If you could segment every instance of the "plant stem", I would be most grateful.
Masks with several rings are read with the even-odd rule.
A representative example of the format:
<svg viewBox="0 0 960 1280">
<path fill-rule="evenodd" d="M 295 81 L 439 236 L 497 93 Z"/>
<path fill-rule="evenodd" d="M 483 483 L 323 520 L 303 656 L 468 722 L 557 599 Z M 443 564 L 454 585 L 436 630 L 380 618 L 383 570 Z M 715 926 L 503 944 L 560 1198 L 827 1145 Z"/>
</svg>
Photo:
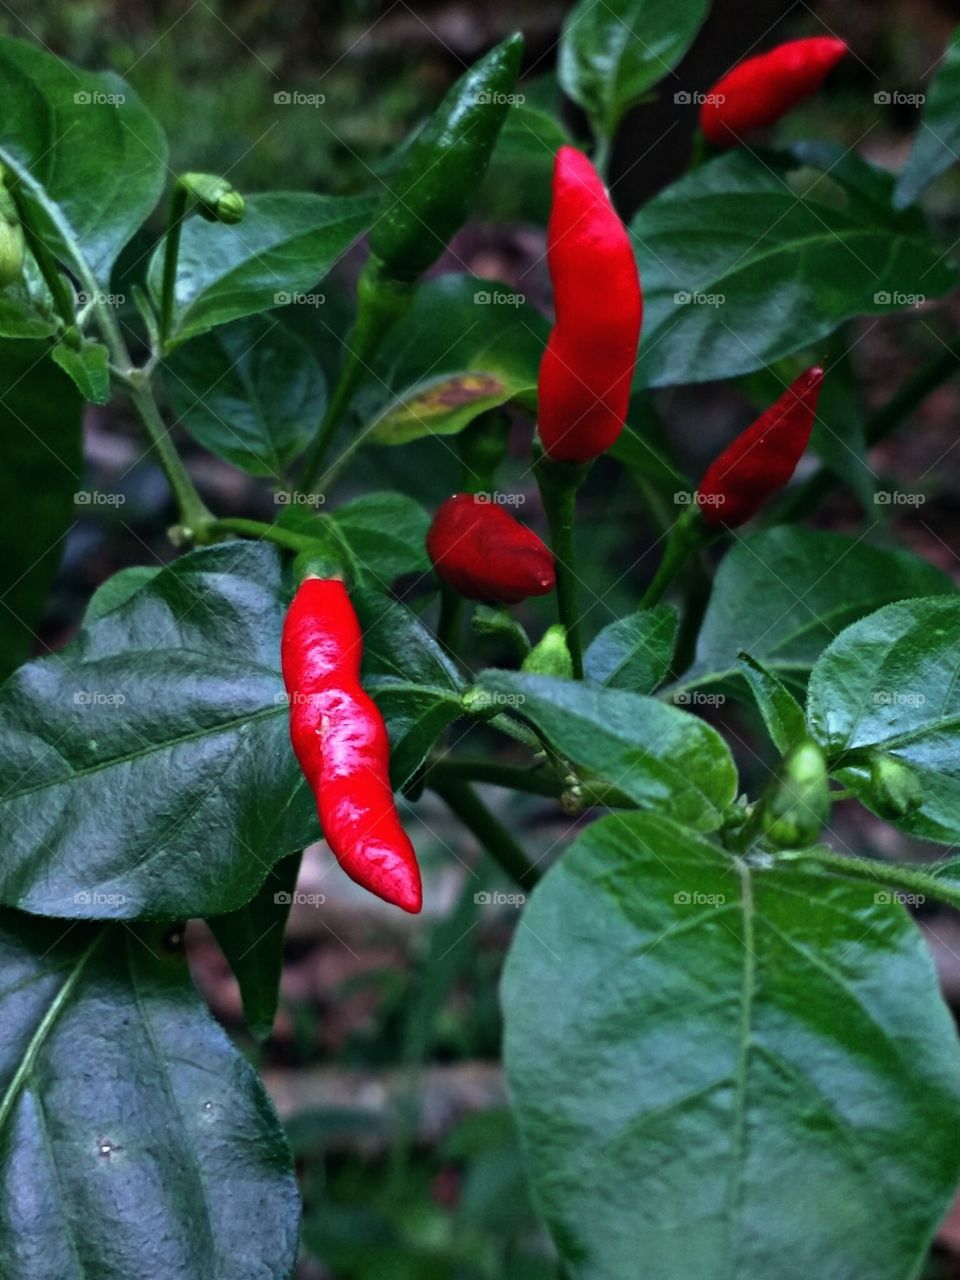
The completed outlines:
<svg viewBox="0 0 960 1280">
<path fill-rule="evenodd" d="M 212 516 L 197 491 L 170 437 L 151 390 L 148 385 L 128 390 L 131 401 L 149 436 L 177 501 L 184 540 L 190 541 L 198 530 L 208 526 L 212 520 Z"/>
<path fill-rule="evenodd" d="M 663 557 L 654 578 L 639 602 L 639 609 L 648 609 L 660 601 L 674 580 L 687 563 L 691 555 L 700 550 L 711 536 L 701 520 L 698 509 L 691 505 L 674 524 L 668 537 Z"/>
<path fill-rule="evenodd" d="M 588 466 L 578 466 L 554 461 L 541 452 L 535 457 L 533 466 L 549 528 L 551 545 L 555 561 L 556 585 L 559 619 L 564 628 L 576 679 L 583 679 L 583 661 L 579 625 L 580 620 L 577 599 L 575 524 L 577 491 L 587 474 Z"/>
<path fill-rule="evenodd" d="M 426 782 L 432 786 L 434 777 L 442 784 L 449 782 L 478 782 L 559 800 L 569 791 L 566 780 L 547 768 L 517 767 L 478 757 L 443 757 L 430 766 Z M 579 781 L 576 787 L 583 807 L 601 806 L 610 803 L 610 791 L 606 787 Z"/>
<path fill-rule="evenodd" d="M 253 539 L 271 541 L 294 552 L 315 551 L 321 544 L 315 539 L 260 521 L 242 518 L 224 518 L 222 519 L 208 519 L 199 527 L 200 540 L 207 543 L 222 534 L 232 534 Z"/>
<path fill-rule="evenodd" d="M 884 439 L 941 384 L 960 372 L 960 337 L 958 337 L 908 379 L 889 400 L 866 419 L 864 426 L 864 436 L 867 447 L 871 448 Z M 841 481 L 825 467 L 821 467 L 781 503 L 770 523 L 779 523 L 797 520 L 809 514 Z"/>
<path fill-rule="evenodd" d="M 159 343 L 161 352 L 165 350 L 171 326 L 174 304 L 176 279 L 182 228 L 186 214 L 189 196 L 184 186 L 178 181 L 175 185 L 171 194 L 166 235 L 162 278 L 159 326 Z"/>
<path fill-rule="evenodd" d="M 26 246 L 33 256 L 53 299 L 57 311 L 66 328 L 71 329 L 76 322 L 76 309 L 73 291 L 54 258 L 28 220 L 27 210 L 18 186 L 14 185 L 10 190 L 19 216 Z"/>
<path fill-rule="evenodd" d="M 780 855 L 777 861 L 811 861 L 845 876 L 893 887 L 904 892 L 937 898 L 955 907 L 960 907 L 960 883 L 953 883 L 939 878 L 924 871 L 874 860 L 840 855 L 820 846 L 812 849 Z"/>
<path fill-rule="evenodd" d="M 346 342 L 347 352 L 338 380 L 318 432 L 306 455 L 300 485 L 300 492 L 312 492 L 320 477 L 326 456 L 337 432 L 342 424 L 371 361 L 379 349 L 386 334 L 407 310 L 412 300 L 414 284 L 395 280 L 383 275 L 379 262 L 372 257 L 368 261 L 358 283 L 358 307 L 356 320 Z M 350 443 L 339 461 L 341 467 L 361 443 L 359 436 Z"/>
<path fill-rule="evenodd" d="M 451 779 L 444 780 L 430 775 L 428 783 L 506 873 L 522 887 L 531 887 L 541 876 L 523 850 L 503 824 L 491 812 L 467 782 Z"/>
<path fill-rule="evenodd" d="M 463 601 L 446 583 L 442 583 L 440 590 L 440 610 L 437 628 L 437 638 L 446 653 L 452 657 L 456 656 L 458 633 Z"/>
</svg>

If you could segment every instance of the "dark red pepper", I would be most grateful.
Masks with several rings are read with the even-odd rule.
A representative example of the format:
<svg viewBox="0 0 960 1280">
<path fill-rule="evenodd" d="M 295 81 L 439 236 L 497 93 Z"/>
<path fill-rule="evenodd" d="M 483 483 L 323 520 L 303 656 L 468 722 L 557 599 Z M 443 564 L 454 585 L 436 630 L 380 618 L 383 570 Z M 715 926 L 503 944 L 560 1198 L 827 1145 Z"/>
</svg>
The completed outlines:
<svg viewBox="0 0 960 1280">
<path fill-rule="evenodd" d="M 529 597 L 548 593 L 556 585 L 553 554 L 537 535 L 496 504 L 479 495 L 463 493 L 447 499 L 437 511 L 426 538 L 427 552 L 440 578 L 463 597 L 492 604 L 512 604 Z"/>
<path fill-rule="evenodd" d="M 540 436 L 546 455 L 564 463 L 584 463 L 605 452 L 617 440 L 626 418 L 642 320 L 642 297 L 635 258 L 626 229 L 611 204 L 606 189 L 589 159 L 577 149 L 563 145 L 556 154 L 553 182 L 553 198 L 548 228 L 548 265 L 553 285 L 556 319 L 539 372 L 538 423 Z"/>
<path fill-rule="evenodd" d="M 294 751 L 315 796 L 324 837 L 346 873 L 360 885 L 389 902 L 415 914 L 422 908 L 421 880 L 413 847 L 400 822 L 389 778 L 389 742 L 381 713 L 359 684 L 363 640 L 361 629 L 343 581 L 310 577 L 302 583 L 285 617 L 281 650 L 283 677 L 290 700 L 290 732 Z"/>
<path fill-rule="evenodd" d="M 844 41 L 831 37 L 812 37 L 784 43 L 765 53 L 746 59 L 719 80 L 705 97 L 700 112 L 700 127 L 707 141 L 717 147 L 729 147 L 741 143 L 744 134 L 775 122 L 799 102 L 815 93 L 833 68 L 849 50 Z"/>
<path fill-rule="evenodd" d="M 728 446 L 708 468 L 698 491 L 697 499 L 704 520 L 710 527 L 735 528 L 751 518 L 775 492 L 788 482 L 809 441 L 824 375 L 822 368 L 814 367 L 798 377 L 782 396 Z"/>
</svg>

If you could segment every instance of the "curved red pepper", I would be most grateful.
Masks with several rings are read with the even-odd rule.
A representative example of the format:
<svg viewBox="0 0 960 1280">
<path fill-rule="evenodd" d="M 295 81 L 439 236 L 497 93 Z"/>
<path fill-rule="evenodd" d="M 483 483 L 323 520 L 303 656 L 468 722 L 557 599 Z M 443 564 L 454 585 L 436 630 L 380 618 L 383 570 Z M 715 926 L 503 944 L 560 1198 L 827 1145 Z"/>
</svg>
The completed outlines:
<svg viewBox="0 0 960 1280">
<path fill-rule="evenodd" d="M 467 598 L 493 604 L 512 604 L 529 597 L 548 593 L 556 585 L 553 554 L 537 535 L 496 504 L 482 501 L 479 495 L 463 493 L 447 499 L 437 511 L 426 538 L 427 552 L 439 576 L 459 594 Z"/>
<path fill-rule="evenodd" d="M 700 111 L 700 127 L 708 142 L 717 147 L 730 147 L 740 143 L 744 134 L 775 122 L 800 101 L 816 92 L 832 69 L 849 50 L 844 41 L 831 37 L 812 37 L 784 43 L 763 54 L 746 59 L 718 81 L 706 96 Z"/>
<path fill-rule="evenodd" d="M 824 375 L 822 368 L 814 367 L 798 377 L 782 396 L 728 446 L 707 469 L 698 491 L 697 500 L 704 520 L 710 527 L 735 528 L 751 518 L 775 492 L 788 482 L 809 441 Z"/>
<path fill-rule="evenodd" d="M 546 454 L 560 462 L 586 463 L 611 447 L 619 435 L 626 417 L 642 322 L 642 297 L 635 258 L 626 228 L 611 205 L 607 191 L 589 159 L 574 147 L 562 146 L 557 153 L 553 181 L 553 198 L 548 228 L 548 265 L 553 285 L 556 319 L 539 372 L 538 430 Z"/>
<path fill-rule="evenodd" d="M 283 676 L 290 700 L 290 732 L 294 751 L 315 796 L 324 837 L 346 873 L 360 885 L 389 902 L 413 913 L 420 911 L 422 899 L 421 881 L 413 847 L 398 818 L 389 777 L 389 742 L 381 713 L 359 684 L 363 634 L 343 582 L 333 579 L 307 578 L 300 587 L 285 618 L 281 651 Z"/>
</svg>

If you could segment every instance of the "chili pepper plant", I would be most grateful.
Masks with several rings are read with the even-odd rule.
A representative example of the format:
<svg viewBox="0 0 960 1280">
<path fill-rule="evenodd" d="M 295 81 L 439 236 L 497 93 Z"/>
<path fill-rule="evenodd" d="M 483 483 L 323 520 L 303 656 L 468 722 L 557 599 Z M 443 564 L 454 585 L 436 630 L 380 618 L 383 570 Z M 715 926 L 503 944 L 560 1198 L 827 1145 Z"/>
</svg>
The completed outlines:
<svg viewBox="0 0 960 1280">
<path fill-rule="evenodd" d="M 691 92 L 674 90 L 675 69 L 706 18 L 707 0 L 581 2 L 569 12 L 558 54 L 559 94 L 526 102 L 522 36 L 510 36 L 466 70 L 411 139 L 359 192 L 244 191 L 238 174 L 170 173 L 163 131 L 127 84 L 12 38 L 0 41 L 0 344 L 3 475 L 3 685 L 0 689 L 0 1274 L 12 1280 L 283 1280 L 296 1266 L 299 1208 L 292 1157 L 262 1084 L 192 988 L 181 938 L 186 920 L 207 920 L 236 974 L 251 1034 L 268 1037 L 277 1007 L 283 932 L 304 847 L 320 840 L 325 877 L 349 877 L 405 919 L 418 913 L 444 860 L 417 814 L 441 801 L 523 903 L 502 983 L 506 1078 L 534 1203 L 555 1249 L 541 1273 L 595 1280 L 909 1279 L 918 1275 L 960 1175 L 960 1062 L 956 1033 L 912 909 L 925 900 L 960 907 L 960 609 L 953 546 L 934 564 L 901 544 L 870 451 L 958 369 L 958 340 L 940 303 L 957 287 L 956 244 L 925 215 L 920 197 L 954 160 L 960 125 L 956 44 L 933 75 L 912 149 L 898 174 L 780 123 L 803 99 L 871 81 L 857 50 L 822 30 L 783 45 L 744 29 L 744 61 Z M 76 504 L 100 502 L 81 482 L 84 406 L 125 405 L 176 504 L 168 557 L 124 568 L 96 589 L 76 637 L 52 652 L 34 639 Z M 520 281 L 477 280 L 443 255 L 504 156 L 527 156 L 545 208 L 542 306 L 519 296 Z M 657 87 L 696 131 L 688 169 L 639 209 L 624 208 L 611 158 L 628 110 Z M 895 312 L 931 354 L 883 404 L 856 378 L 854 324 Z M 215 510 L 182 456 L 185 442 L 260 480 L 264 505 L 248 512 Z M 668 389 L 696 384 L 723 406 L 721 438 L 708 445 L 694 413 L 663 420 Z M 531 795 L 553 812 L 561 840 L 521 830 L 508 805 Z M 857 512 L 844 534 L 816 527 L 822 500 L 842 489 Z M 352 279 L 349 308 L 295 305 Z M 609 552 L 608 578 L 581 567 L 587 541 Z M 837 823 L 839 802 L 858 807 L 860 827 Z M 465 1260 L 457 1276 L 494 1274 Z"/>
</svg>

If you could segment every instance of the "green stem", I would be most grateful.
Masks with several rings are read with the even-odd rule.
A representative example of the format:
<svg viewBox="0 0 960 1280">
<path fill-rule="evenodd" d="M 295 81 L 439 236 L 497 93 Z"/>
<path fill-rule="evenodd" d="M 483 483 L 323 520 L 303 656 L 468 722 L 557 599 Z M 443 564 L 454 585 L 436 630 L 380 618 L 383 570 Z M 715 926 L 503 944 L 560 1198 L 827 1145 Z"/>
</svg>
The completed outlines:
<svg viewBox="0 0 960 1280">
<path fill-rule="evenodd" d="M 186 215 L 189 197 L 188 192 L 178 180 L 171 194 L 166 235 L 162 279 L 159 325 L 160 351 L 165 351 L 172 322 L 178 261 L 182 228 Z"/>
<path fill-rule="evenodd" d="M 321 475 L 327 453 L 352 404 L 355 395 L 386 334 L 407 310 L 412 300 L 413 287 L 412 283 L 396 281 L 384 274 L 378 261 L 372 257 L 368 261 L 358 283 L 358 308 L 356 320 L 346 342 L 347 352 L 339 377 L 318 432 L 305 457 L 300 485 L 300 492 L 313 492 Z M 359 446 L 362 438 L 358 437 L 351 441 L 337 463 L 341 467 Z"/>
<path fill-rule="evenodd" d="M 841 875 L 895 888 L 903 892 L 936 898 L 955 907 L 960 907 L 960 885 L 951 883 L 923 871 L 873 860 L 840 855 L 821 847 L 780 855 L 777 861 L 812 861 Z"/>
<path fill-rule="evenodd" d="M 478 757 L 444 757 L 431 764 L 426 783 L 432 786 L 434 777 L 442 784 L 449 782 L 476 782 L 559 800 L 573 795 L 566 779 L 546 767 L 517 767 Z M 577 809 L 609 805 L 612 799 L 611 790 L 605 786 L 579 781 L 576 785 Z M 623 807 L 621 800 L 616 807 Z"/>
<path fill-rule="evenodd" d="M 660 601 L 677 576 L 686 565 L 691 555 L 700 550 L 708 539 L 709 535 L 695 506 L 691 506 L 674 524 L 668 537 L 663 557 L 654 578 L 639 601 L 639 609 L 649 608 Z"/>
<path fill-rule="evenodd" d="M 150 388 L 146 386 L 128 390 L 131 401 L 149 436 L 177 501 L 184 540 L 191 541 L 198 530 L 209 526 L 212 520 L 211 514 L 200 497 L 171 439 Z"/>
<path fill-rule="evenodd" d="M 431 777 L 428 784 L 440 796 L 455 815 L 471 832 L 505 872 L 522 887 L 530 887 L 539 880 L 540 875 L 523 850 L 503 824 L 491 812 L 468 783 L 452 779 L 445 780 Z"/>
<path fill-rule="evenodd" d="M 958 337 L 907 380 L 889 400 L 866 419 L 864 426 L 864 436 L 867 447 L 872 448 L 895 430 L 900 423 L 919 407 L 926 398 L 943 383 L 960 372 L 960 337 Z M 771 523 L 794 521 L 809 514 L 840 484 L 840 479 L 825 467 L 821 467 L 780 504 Z"/>
<path fill-rule="evenodd" d="M 593 163 L 596 170 L 603 180 L 605 184 L 609 184 L 609 174 L 612 157 L 612 139 L 606 132 L 597 136 L 593 157 Z"/>
<path fill-rule="evenodd" d="M 200 537 L 196 540 L 205 543 L 215 540 L 221 535 L 234 535 L 259 540 L 271 541 L 280 546 L 297 553 L 317 550 L 321 544 L 316 539 L 289 531 L 278 526 L 255 520 L 242 518 L 224 518 L 222 519 L 209 519 L 203 523 L 197 531 Z"/>
<path fill-rule="evenodd" d="M 463 599 L 446 584 L 442 582 L 440 592 L 440 611 L 437 628 L 437 640 L 449 656 L 455 657 L 458 646 L 458 633 L 462 610 Z"/>
<path fill-rule="evenodd" d="M 555 561 L 556 585 L 559 619 L 565 630 L 573 666 L 574 678 L 583 679 L 583 662 L 577 598 L 576 550 L 575 539 L 576 494 L 587 473 L 588 466 L 577 466 L 554 461 L 541 452 L 535 457 L 533 466 L 549 528 L 551 545 Z"/>
</svg>

